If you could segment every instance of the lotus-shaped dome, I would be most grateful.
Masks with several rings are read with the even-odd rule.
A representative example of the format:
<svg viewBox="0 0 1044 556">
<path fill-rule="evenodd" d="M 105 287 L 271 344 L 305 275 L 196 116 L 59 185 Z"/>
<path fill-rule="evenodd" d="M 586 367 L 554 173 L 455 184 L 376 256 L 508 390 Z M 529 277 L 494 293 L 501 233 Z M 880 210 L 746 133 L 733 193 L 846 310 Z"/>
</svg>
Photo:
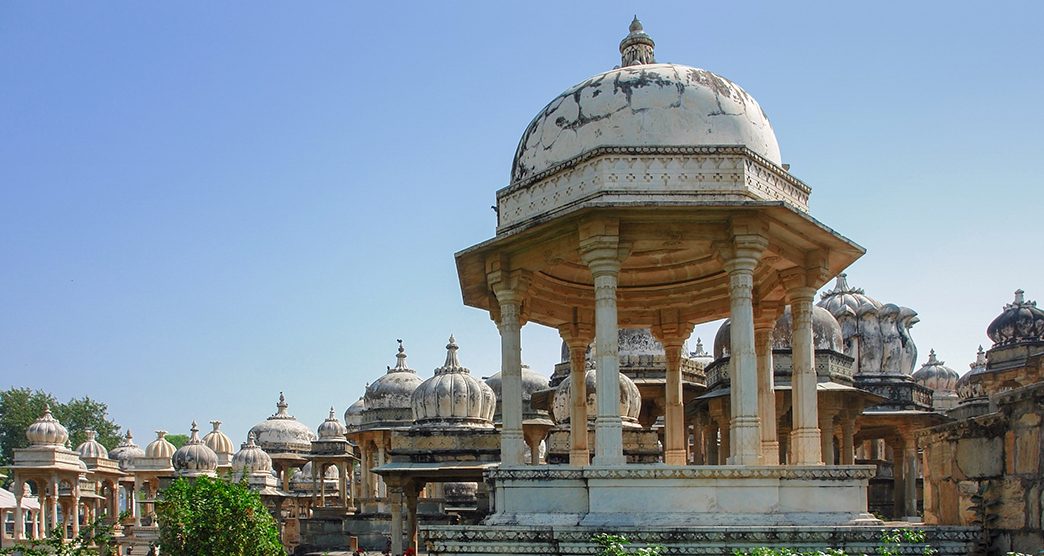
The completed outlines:
<svg viewBox="0 0 1044 556">
<path fill-rule="evenodd" d="M 522 365 L 521 372 L 523 411 L 523 419 L 548 418 L 548 412 L 541 410 L 536 410 L 531 407 L 531 399 L 534 392 L 545 390 L 550 387 L 549 378 L 532 370 L 526 365 Z M 498 372 L 484 381 L 493 390 L 496 400 L 496 406 L 494 414 L 494 420 L 500 422 L 502 391 L 502 372 Z"/>
<path fill-rule="evenodd" d="M 1020 289 L 1015 292 L 1015 299 L 1013 303 L 1005 305 L 1002 313 L 991 322 L 987 329 L 987 334 L 994 343 L 994 347 L 1023 343 L 1044 342 L 1044 310 L 1038 308 L 1035 301 L 1026 301 L 1024 297 L 1024 291 Z"/>
<path fill-rule="evenodd" d="M 399 345 L 396 366 L 387 368 L 387 373 L 367 386 L 364 397 L 366 410 L 385 409 L 409 409 L 412 393 L 422 381 L 413 369 L 408 368 L 407 357 L 401 339 Z"/>
<path fill-rule="evenodd" d="M 914 381 L 937 392 L 954 392 L 959 376 L 956 371 L 944 365 L 945 362 L 937 359 L 934 349 L 931 349 L 928 361 L 924 363 L 920 369 L 913 373 L 912 377 Z"/>
<path fill-rule="evenodd" d="M 329 415 L 323 423 L 319 426 L 317 431 L 318 435 L 318 440 L 323 441 L 346 441 L 345 435 L 347 431 L 346 427 L 338 420 L 335 413 L 335 409 L 331 406 Z"/>
<path fill-rule="evenodd" d="M 256 444 L 256 437 L 250 432 L 247 442 L 242 444 L 239 451 L 232 457 L 232 466 L 234 471 L 239 476 L 257 473 L 268 473 L 272 471 L 272 462 L 271 457 Z"/>
<path fill-rule="evenodd" d="M 863 307 L 867 306 L 879 308 L 882 304 L 871 297 L 867 296 L 862 288 L 854 288 L 848 285 L 846 273 L 840 273 L 837 278 L 834 288 L 823 292 L 818 306 L 823 307 L 836 317 L 846 308 L 851 309 L 853 313 L 858 312 Z"/>
<path fill-rule="evenodd" d="M 975 362 L 970 364 L 970 370 L 963 375 L 957 380 L 955 388 L 959 397 L 963 400 L 973 400 L 983 398 L 987 395 L 982 384 L 978 379 L 978 375 L 984 374 L 987 370 L 987 359 L 986 354 L 982 346 L 979 346 Z"/>
<path fill-rule="evenodd" d="M 360 397 L 357 401 L 350 405 L 346 410 L 344 414 L 346 429 L 350 432 L 358 429 L 362 422 L 362 414 L 366 407 L 364 398 Z"/>
<path fill-rule="evenodd" d="M 131 431 L 128 429 L 124 437 L 115 448 L 109 452 L 109 458 L 118 462 L 122 470 L 126 469 L 131 460 L 140 457 L 144 457 L 145 453 L 139 446 L 134 443 Z"/>
<path fill-rule="evenodd" d="M 299 421 L 287 412 L 288 405 L 282 392 L 280 392 L 276 413 L 251 428 L 249 432 L 253 434 L 261 448 L 270 454 L 277 453 L 306 453 L 311 451 L 311 442 L 315 439 L 315 435 L 309 427 Z"/>
<path fill-rule="evenodd" d="M 108 459 L 108 451 L 96 438 L 96 431 L 92 430 L 86 430 L 86 440 L 78 446 L 76 450 L 81 458 L 89 458 Z"/>
<path fill-rule="evenodd" d="M 46 405 L 43 414 L 26 429 L 26 437 L 32 446 L 64 446 L 69 438 L 68 431 L 58 420 L 54 418 L 48 405 Z"/>
<path fill-rule="evenodd" d="M 219 461 L 223 461 L 227 463 L 235 452 L 234 445 L 229 437 L 225 433 L 220 430 L 221 421 L 215 420 L 209 422 L 212 424 L 213 430 L 206 434 L 203 438 L 203 443 L 218 455 Z"/>
<path fill-rule="evenodd" d="M 469 370 L 460 364 L 457 354 L 458 348 L 452 335 L 447 346 L 447 356 L 444 366 L 435 369 L 435 375 L 420 384 L 413 393 L 411 400 L 414 420 L 417 426 L 439 426 L 492 428 L 496 397 L 492 389 L 486 383 L 471 375 Z"/>
<path fill-rule="evenodd" d="M 640 393 L 634 382 L 624 374 L 620 372 L 619 377 L 620 405 L 620 413 L 625 425 L 629 423 L 637 424 L 642 401 Z M 570 419 L 570 396 L 571 376 L 565 379 L 557 386 L 552 403 L 552 413 L 555 422 L 561 424 L 568 423 Z M 585 380 L 587 399 L 587 413 L 589 420 L 593 420 L 597 415 L 597 409 L 596 370 L 592 369 L 585 372 Z"/>
<path fill-rule="evenodd" d="M 206 445 L 199 435 L 197 423 L 193 420 L 189 440 L 180 448 L 176 450 L 172 458 L 172 463 L 179 476 L 186 477 L 195 477 L 204 475 L 213 476 L 218 466 L 218 458 L 216 453 Z"/>
<path fill-rule="evenodd" d="M 770 122 L 756 100 L 736 84 L 709 71 L 683 65 L 655 63 L 652 39 L 642 30 L 641 23 L 635 20 L 628 35 L 621 44 L 622 66 L 594 76 L 566 90 L 540 111 L 526 129 L 518 145 L 512 168 L 512 182 L 520 181 L 582 156 L 600 147 L 654 147 L 743 146 L 772 163 L 781 166 L 779 147 Z"/>
<path fill-rule="evenodd" d="M 812 310 L 812 325 L 814 350 L 832 350 L 844 354 L 844 342 L 839 323 L 826 309 L 813 305 Z M 773 332 L 773 349 L 790 349 L 792 338 L 792 323 L 791 308 L 787 305 L 782 316 L 777 319 Z M 715 358 L 719 359 L 729 355 L 731 342 L 731 320 L 726 320 L 720 327 L 715 337 L 714 348 Z"/>
<path fill-rule="evenodd" d="M 147 445 L 144 453 L 144 457 L 149 458 L 161 458 L 170 459 L 176 451 L 176 447 L 165 438 L 167 431 L 161 430 L 156 430 L 157 438 Z"/>
</svg>

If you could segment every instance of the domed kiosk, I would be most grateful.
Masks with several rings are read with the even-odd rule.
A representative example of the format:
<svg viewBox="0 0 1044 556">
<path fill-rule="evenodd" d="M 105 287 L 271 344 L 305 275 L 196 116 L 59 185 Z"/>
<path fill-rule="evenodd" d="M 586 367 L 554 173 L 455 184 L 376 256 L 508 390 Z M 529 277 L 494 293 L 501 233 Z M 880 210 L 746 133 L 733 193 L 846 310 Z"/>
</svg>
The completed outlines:
<svg viewBox="0 0 1044 556">
<path fill-rule="evenodd" d="M 808 215 L 809 187 L 793 176 L 782 162 L 773 130 L 758 103 L 740 87 L 708 71 L 677 64 L 656 64 L 652 40 L 636 20 L 620 45 L 620 66 L 571 86 L 541 109 L 521 137 L 508 185 L 496 192 L 496 236 L 455 254 L 464 304 L 489 311 L 501 334 L 502 403 L 501 466 L 488 474 L 496 489 L 496 509 L 480 530 L 430 529 L 426 537 L 436 553 L 490 553 L 497 528 L 536 523 L 579 526 L 588 534 L 599 527 L 639 528 L 652 543 L 669 527 L 799 523 L 836 526 L 873 522 L 866 505 L 866 487 L 873 470 L 860 466 L 822 466 L 812 342 L 812 308 L 816 290 L 862 255 L 865 250 Z M 594 456 L 589 460 L 582 427 L 571 429 L 569 466 L 549 465 L 536 474 L 525 465 L 522 425 L 521 327 L 530 322 L 554 328 L 577 354 L 594 342 L 594 383 L 598 393 L 594 416 Z M 695 324 L 731 318 L 731 444 L 727 471 L 688 465 L 681 351 Z M 647 328 L 664 349 L 663 466 L 628 465 L 624 451 L 624 419 L 620 410 L 619 328 Z M 787 302 L 793 307 L 792 352 L 794 404 L 791 440 L 794 456 L 789 466 L 765 465 L 762 447 L 755 321 L 773 323 Z M 576 387 L 570 393 L 571 422 L 588 422 L 586 390 Z M 577 356 L 573 384 L 586 384 L 585 369 Z M 534 552 L 551 553 L 559 548 L 533 547 Z M 544 542 L 557 543 L 554 532 Z M 401 548 L 393 534 L 393 551 Z"/>
<path fill-rule="evenodd" d="M 289 480 L 294 469 L 298 469 L 306 463 L 306 456 L 311 450 L 312 442 L 316 437 L 309 427 L 288 413 L 289 406 L 283 393 L 280 392 L 277 404 L 277 412 L 250 429 L 248 433 L 254 436 L 258 445 L 270 455 L 284 491 L 289 491 Z"/>
</svg>

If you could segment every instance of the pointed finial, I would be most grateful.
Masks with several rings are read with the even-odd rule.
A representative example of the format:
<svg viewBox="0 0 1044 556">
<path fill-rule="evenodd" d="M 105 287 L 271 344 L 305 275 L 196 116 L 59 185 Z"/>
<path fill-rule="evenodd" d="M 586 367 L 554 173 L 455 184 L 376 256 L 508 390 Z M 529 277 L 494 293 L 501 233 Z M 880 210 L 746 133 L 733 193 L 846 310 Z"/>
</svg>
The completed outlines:
<svg viewBox="0 0 1044 556">
<path fill-rule="evenodd" d="M 388 372 L 415 372 L 407 365 L 407 354 L 405 353 L 403 341 L 402 339 L 397 339 L 398 344 L 398 351 L 396 355 L 396 366 L 388 368 Z"/>
<path fill-rule="evenodd" d="M 257 446 L 256 445 L 256 435 L 253 431 L 248 434 L 248 446 L 253 447 Z"/>
<path fill-rule="evenodd" d="M 285 415 L 287 410 L 288 406 L 285 399 L 284 393 L 281 391 L 279 396 L 279 400 L 276 405 L 277 405 L 277 415 Z"/>
<path fill-rule="evenodd" d="M 335 410 L 333 406 L 331 406 L 329 411 L 329 415 L 327 420 L 335 420 L 336 418 L 335 414 Z"/>
<path fill-rule="evenodd" d="M 636 15 L 629 26 L 629 34 L 620 42 L 619 49 L 621 56 L 621 67 L 656 63 L 654 53 L 655 44 L 651 37 L 644 32 L 642 25 Z"/>
<path fill-rule="evenodd" d="M 975 362 L 974 362 L 969 365 L 971 369 L 982 368 L 986 366 L 987 362 L 986 358 L 986 354 L 981 344 L 978 349 Z"/>
<path fill-rule="evenodd" d="M 1014 305 L 1021 305 L 1025 303 L 1024 296 L 1024 290 L 1020 289 L 1015 291 L 1015 298 Z"/>
<path fill-rule="evenodd" d="M 460 365 L 457 354 L 459 348 L 456 343 L 452 333 L 446 346 L 447 354 L 443 367 L 436 369 L 434 373 L 439 374 L 449 372 L 470 372 Z"/>
<path fill-rule="evenodd" d="M 125 438 L 129 441 L 133 439 L 133 436 L 131 430 L 128 428 L 126 431 Z"/>
<path fill-rule="evenodd" d="M 937 359 L 936 353 L 934 349 L 930 349 L 929 358 L 927 362 L 923 365 L 926 366 L 943 365 L 945 361 L 941 361 Z"/>
</svg>

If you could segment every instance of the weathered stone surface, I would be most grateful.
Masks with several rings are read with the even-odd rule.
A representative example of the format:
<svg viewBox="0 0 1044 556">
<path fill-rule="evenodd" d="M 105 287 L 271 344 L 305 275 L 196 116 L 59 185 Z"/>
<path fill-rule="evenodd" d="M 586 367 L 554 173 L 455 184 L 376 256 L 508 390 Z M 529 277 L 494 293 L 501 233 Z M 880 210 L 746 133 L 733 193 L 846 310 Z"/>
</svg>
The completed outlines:
<svg viewBox="0 0 1044 556">
<path fill-rule="evenodd" d="M 977 520 L 976 505 L 972 497 L 977 494 L 979 487 L 979 481 L 960 481 L 957 485 L 957 491 L 958 505 L 957 503 L 959 525 L 968 525 L 973 523 Z"/>
<path fill-rule="evenodd" d="M 1014 472 L 1018 474 L 1039 475 L 1040 471 L 1040 426 L 1029 428 L 1017 428 L 1014 433 Z M 1027 415 L 1027 417 L 1036 417 L 1039 423 L 1039 415 Z"/>
<path fill-rule="evenodd" d="M 957 441 L 955 457 L 957 466 L 965 478 L 972 479 L 995 477 L 1001 475 L 1004 469 L 1003 450 L 1003 440 L 998 438 L 964 438 Z"/>
<path fill-rule="evenodd" d="M 1026 506 L 1026 490 L 1022 480 L 1018 478 L 1007 478 L 1002 481 L 991 482 L 992 490 L 990 494 L 992 499 L 997 501 L 997 505 L 992 509 L 997 519 L 993 527 L 1000 529 L 1018 530 L 1026 526 L 1027 517 Z"/>
</svg>

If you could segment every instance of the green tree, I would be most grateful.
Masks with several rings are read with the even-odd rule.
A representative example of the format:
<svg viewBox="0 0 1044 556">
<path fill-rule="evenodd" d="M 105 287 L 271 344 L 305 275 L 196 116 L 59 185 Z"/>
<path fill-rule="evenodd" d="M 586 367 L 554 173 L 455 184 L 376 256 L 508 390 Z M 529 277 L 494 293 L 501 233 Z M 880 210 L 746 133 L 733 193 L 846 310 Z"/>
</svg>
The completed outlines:
<svg viewBox="0 0 1044 556">
<path fill-rule="evenodd" d="M 177 448 L 181 447 L 188 441 L 189 437 L 183 434 L 168 434 L 163 437 Z"/>
<path fill-rule="evenodd" d="M 15 449 L 27 447 L 28 443 L 25 433 L 29 425 L 42 415 L 45 406 L 50 406 L 54 417 L 60 421 L 69 432 L 73 447 L 77 446 L 85 440 L 87 430 L 96 430 L 97 439 L 110 450 L 118 444 L 120 427 L 109 418 L 107 404 L 87 397 L 70 399 L 67 403 L 61 403 L 50 393 L 40 390 L 31 390 L 27 388 L 11 388 L 0 392 L 0 465 L 10 464 L 13 460 L 13 453 Z"/>
<path fill-rule="evenodd" d="M 205 477 L 192 480 L 177 479 L 163 491 L 156 505 L 160 531 L 159 544 L 163 554 L 171 556 L 286 556 L 280 541 L 277 524 L 262 503 L 258 494 L 250 490 L 243 484 Z"/>
<path fill-rule="evenodd" d="M 25 556 L 90 556 L 116 554 L 116 545 L 114 537 L 114 525 L 105 517 L 100 517 L 91 524 L 82 528 L 74 539 L 68 540 L 64 538 L 64 528 L 59 526 L 51 530 L 46 538 L 30 541 L 26 544 L 15 547 L 0 549 L 0 555 Z M 119 521 L 125 519 L 128 514 L 124 513 L 119 517 Z"/>
</svg>

